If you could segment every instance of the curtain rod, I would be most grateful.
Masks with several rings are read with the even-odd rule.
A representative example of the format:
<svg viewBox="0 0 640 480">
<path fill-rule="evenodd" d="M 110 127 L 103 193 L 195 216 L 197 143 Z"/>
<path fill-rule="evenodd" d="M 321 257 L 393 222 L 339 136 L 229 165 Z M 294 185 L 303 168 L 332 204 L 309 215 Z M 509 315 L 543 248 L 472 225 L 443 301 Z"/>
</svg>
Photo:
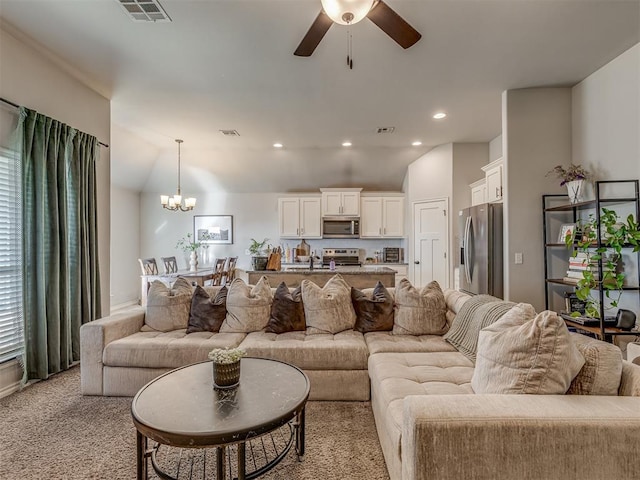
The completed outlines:
<svg viewBox="0 0 640 480">
<path fill-rule="evenodd" d="M 0 101 L 1 101 L 6 104 L 7 104 L 16 108 L 20 108 L 20 105 L 15 104 L 15 103 L 1 97 L 0 96 Z M 109 145 L 104 143 L 100 141 L 98 141 L 98 144 L 104 147 L 109 148 Z"/>
</svg>

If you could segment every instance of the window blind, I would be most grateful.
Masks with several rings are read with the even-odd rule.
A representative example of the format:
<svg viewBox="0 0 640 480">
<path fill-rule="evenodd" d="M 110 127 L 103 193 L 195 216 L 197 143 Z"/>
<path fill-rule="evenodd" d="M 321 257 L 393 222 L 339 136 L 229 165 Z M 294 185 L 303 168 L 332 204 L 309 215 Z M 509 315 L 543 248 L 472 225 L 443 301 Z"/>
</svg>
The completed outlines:
<svg viewBox="0 0 640 480">
<path fill-rule="evenodd" d="M 22 235 L 21 172 L 19 156 L 10 150 L 0 148 L 0 363 L 17 357 L 22 353 L 24 345 L 23 334 L 22 272 Z"/>
</svg>

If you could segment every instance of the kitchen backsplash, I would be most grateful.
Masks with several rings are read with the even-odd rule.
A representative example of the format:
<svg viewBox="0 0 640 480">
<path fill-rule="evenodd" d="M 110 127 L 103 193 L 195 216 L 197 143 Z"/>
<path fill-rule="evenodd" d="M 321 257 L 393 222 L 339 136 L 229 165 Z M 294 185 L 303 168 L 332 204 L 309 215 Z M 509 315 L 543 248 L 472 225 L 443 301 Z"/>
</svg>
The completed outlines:
<svg viewBox="0 0 640 480">
<path fill-rule="evenodd" d="M 323 248 L 356 248 L 360 249 L 360 255 L 363 261 L 368 257 L 375 258 L 377 251 L 381 257 L 383 247 L 402 247 L 406 249 L 406 241 L 401 239 L 315 239 L 304 239 L 310 245 L 311 251 L 315 251 L 318 256 L 320 256 Z M 287 248 L 293 248 L 300 244 L 303 240 L 293 239 L 282 239 L 278 245 Z"/>
</svg>

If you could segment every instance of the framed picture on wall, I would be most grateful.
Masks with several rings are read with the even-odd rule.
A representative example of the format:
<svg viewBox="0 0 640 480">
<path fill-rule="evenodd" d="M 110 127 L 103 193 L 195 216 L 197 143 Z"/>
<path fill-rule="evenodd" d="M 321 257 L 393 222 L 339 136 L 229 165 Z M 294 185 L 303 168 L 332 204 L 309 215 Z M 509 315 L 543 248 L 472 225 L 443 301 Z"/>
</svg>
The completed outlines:
<svg viewBox="0 0 640 480">
<path fill-rule="evenodd" d="M 196 241 L 208 244 L 233 244 L 233 216 L 229 215 L 194 215 L 194 236 Z"/>
<path fill-rule="evenodd" d="M 570 223 L 568 224 L 563 224 L 561 227 L 558 239 L 558 243 L 565 244 L 568 238 L 572 243 L 575 237 L 576 223 Z"/>
</svg>

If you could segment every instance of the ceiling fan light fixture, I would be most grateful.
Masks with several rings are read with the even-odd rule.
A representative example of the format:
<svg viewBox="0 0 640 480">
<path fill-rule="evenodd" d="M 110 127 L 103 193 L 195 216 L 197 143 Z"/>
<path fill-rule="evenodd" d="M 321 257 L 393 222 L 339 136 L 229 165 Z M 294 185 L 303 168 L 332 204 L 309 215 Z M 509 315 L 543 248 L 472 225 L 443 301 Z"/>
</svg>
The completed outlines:
<svg viewBox="0 0 640 480">
<path fill-rule="evenodd" d="M 374 0 L 320 0 L 324 11 L 335 23 L 343 25 L 352 25 L 359 22 L 365 18 L 371 9 L 374 3 Z"/>
</svg>

